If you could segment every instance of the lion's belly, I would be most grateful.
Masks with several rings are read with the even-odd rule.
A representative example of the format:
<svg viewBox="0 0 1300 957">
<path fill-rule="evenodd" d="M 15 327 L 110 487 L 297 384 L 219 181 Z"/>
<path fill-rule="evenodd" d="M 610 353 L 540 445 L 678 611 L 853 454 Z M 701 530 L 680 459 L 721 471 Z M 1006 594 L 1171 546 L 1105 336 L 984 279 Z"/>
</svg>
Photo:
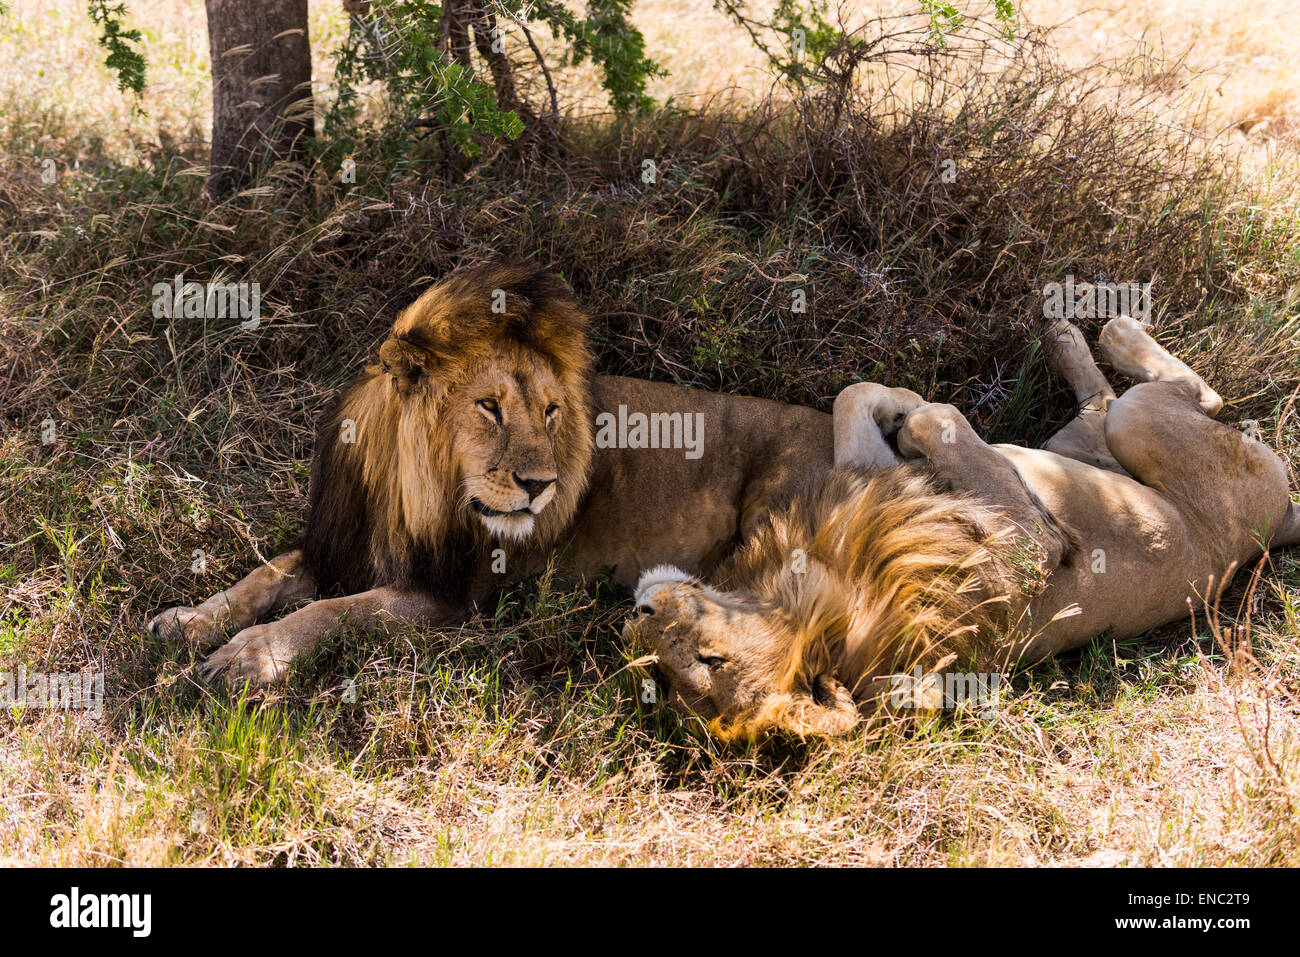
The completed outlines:
<svg viewBox="0 0 1300 957">
<path fill-rule="evenodd" d="M 1124 476 L 1041 450 L 997 446 L 1052 513 L 1076 531 L 1080 547 L 1071 564 L 1054 570 L 1044 591 L 1033 601 L 1021 629 L 1023 637 L 1015 656 L 1030 660 L 1079 646 L 1111 628 L 1114 638 L 1131 637 L 1186 615 L 1188 599 L 1205 594 L 1209 580 L 1223 574 L 1203 552 L 1186 516 L 1156 491 Z"/>
</svg>

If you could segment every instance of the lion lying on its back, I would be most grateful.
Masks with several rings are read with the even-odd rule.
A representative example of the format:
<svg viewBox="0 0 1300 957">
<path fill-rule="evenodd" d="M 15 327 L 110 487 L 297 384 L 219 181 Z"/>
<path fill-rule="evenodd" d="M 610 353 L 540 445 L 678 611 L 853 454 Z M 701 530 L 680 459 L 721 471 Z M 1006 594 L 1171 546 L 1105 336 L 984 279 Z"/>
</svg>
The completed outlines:
<svg viewBox="0 0 1300 957">
<path fill-rule="evenodd" d="M 399 315 L 375 362 L 350 384 L 319 422 L 310 486 L 310 512 L 299 544 L 195 608 L 170 608 L 150 622 L 150 629 L 206 650 L 232 631 L 235 637 L 206 660 L 201 673 L 263 684 L 283 678 L 291 661 L 345 619 L 371 629 L 393 620 L 438 625 L 456 622 L 512 575 L 536 572 L 555 548 L 565 568 L 580 578 L 612 571 L 629 588 L 642 569 L 666 560 L 706 573 L 742 540 L 766 512 L 831 463 L 830 417 L 813 410 L 652 382 L 592 375 L 585 314 L 563 283 L 531 267 L 498 263 L 458 270 L 429 289 Z M 619 447 L 597 448 L 597 417 L 603 422 L 651 422 L 653 435 L 626 428 L 606 430 Z M 318 599 L 279 620 L 257 624 L 282 608 L 307 598 Z M 683 448 L 685 422 L 702 426 Z"/>
<path fill-rule="evenodd" d="M 637 615 L 625 626 L 625 638 L 650 646 L 674 707 L 699 716 L 724 738 L 750 738 L 777 727 L 801 734 L 841 734 L 911 679 L 897 673 L 977 661 L 984 671 L 1080 646 L 1109 628 L 1122 639 L 1184 616 L 1188 601 L 1213 598 L 1242 563 L 1269 546 L 1300 544 L 1300 509 L 1288 499 L 1286 467 L 1263 443 L 1210 419 L 1223 403 L 1196 374 L 1157 345 L 1135 321 L 1122 317 L 1108 323 L 1101 341 L 1114 368 L 1141 381 L 1117 400 L 1075 328 L 1062 322 L 1049 334 L 1048 355 L 1073 387 L 1084 411 L 1042 450 L 985 445 L 952 406 L 925 403 L 913 393 L 864 383 L 844 391 L 834 405 L 835 470 L 789 508 L 776 513 L 719 572 L 717 589 L 673 567 L 650 570 L 637 587 Z"/>
</svg>

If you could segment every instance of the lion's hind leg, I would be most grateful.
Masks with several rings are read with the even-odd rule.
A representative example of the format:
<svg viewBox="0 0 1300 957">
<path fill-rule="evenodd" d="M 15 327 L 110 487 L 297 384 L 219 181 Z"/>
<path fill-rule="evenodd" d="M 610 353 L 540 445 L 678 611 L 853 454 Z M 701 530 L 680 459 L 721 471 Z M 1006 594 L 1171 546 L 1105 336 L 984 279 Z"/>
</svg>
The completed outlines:
<svg viewBox="0 0 1300 957">
<path fill-rule="evenodd" d="M 1243 467 L 1248 461 L 1275 457 L 1260 442 L 1249 444 L 1243 435 L 1209 418 L 1222 408 L 1222 400 L 1196 373 L 1154 341 L 1140 323 L 1122 315 L 1107 322 L 1099 339 L 1100 347 L 1116 370 L 1138 381 L 1110 406 L 1105 423 L 1106 441 L 1111 452 L 1129 474 L 1142 483 L 1170 494 L 1179 493 L 1190 502 L 1241 486 L 1252 469 Z"/>
<path fill-rule="evenodd" d="M 1139 324 L 1125 316 L 1111 320 L 1103 330 L 1100 343 L 1117 369 L 1140 380 L 1110 405 L 1106 420 L 1106 440 L 1113 455 L 1134 479 L 1155 490 L 1205 526 L 1206 534 L 1227 563 L 1243 561 L 1270 544 L 1281 545 L 1297 536 L 1296 506 L 1289 501 L 1287 468 L 1279 456 L 1257 438 L 1211 418 L 1223 405 L 1221 398 L 1197 374 L 1154 342 Z"/>
<path fill-rule="evenodd" d="M 1139 322 L 1127 316 L 1121 316 L 1110 320 L 1101 331 L 1099 344 L 1109 362 L 1116 370 L 1140 383 L 1157 381 L 1182 383 L 1192 391 L 1201 410 L 1207 416 L 1215 416 L 1223 406 L 1223 400 L 1205 381 L 1183 362 L 1172 355 L 1155 341 Z"/>
<path fill-rule="evenodd" d="M 247 575 L 236 584 L 214 595 L 196 607 L 176 607 L 165 610 L 148 622 L 148 630 L 157 636 L 186 643 L 197 650 L 205 651 L 219 644 L 226 635 L 248 627 L 263 617 L 300 599 L 312 597 L 316 594 L 315 580 L 306 566 L 301 549 L 296 548 L 279 555 Z"/>
<path fill-rule="evenodd" d="M 1074 393 L 1081 410 L 1088 412 L 1103 412 L 1115 397 L 1115 393 L 1098 366 L 1080 330 L 1067 320 L 1057 319 L 1048 330 L 1044 338 L 1044 348 L 1053 371 L 1062 378 Z"/>
<path fill-rule="evenodd" d="M 1044 338 L 1044 347 L 1050 367 L 1073 391 L 1078 407 L 1077 415 L 1042 446 L 1047 451 L 1122 474 L 1124 470 L 1111 454 L 1106 442 L 1104 424 L 1107 410 L 1115 398 L 1115 393 L 1099 368 L 1080 330 L 1067 320 L 1059 319 L 1048 330 Z"/>
<path fill-rule="evenodd" d="M 876 383 L 864 382 L 847 387 L 838 394 L 833 407 L 834 463 L 835 467 L 854 467 L 876 472 L 898 465 L 901 461 L 888 440 L 897 433 L 909 413 L 925 403 L 920 396 L 908 389 L 887 387 Z"/>
</svg>

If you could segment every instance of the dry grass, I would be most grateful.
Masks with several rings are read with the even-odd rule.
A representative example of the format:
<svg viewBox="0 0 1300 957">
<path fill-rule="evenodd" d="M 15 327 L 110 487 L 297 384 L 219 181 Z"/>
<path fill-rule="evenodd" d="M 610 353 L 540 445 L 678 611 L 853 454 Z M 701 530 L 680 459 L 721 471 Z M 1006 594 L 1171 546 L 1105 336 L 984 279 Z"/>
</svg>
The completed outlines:
<svg viewBox="0 0 1300 957">
<path fill-rule="evenodd" d="M 1069 25 L 1061 50 L 1068 59 L 1079 62 L 1120 52 L 1124 44 L 1148 43 L 1171 55 L 1185 55 L 1181 72 L 1196 75 L 1198 88 L 1211 97 L 1213 130 L 1236 130 L 1260 146 L 1279 145 L 1293 150 L 1300 123 L 1300 82 L 1293 67 L 1300 46 L 1294 27 L 1295 7 L 1284 0 L 1263 0 L 1246 4 L 1224 3 L 1213 0 L 1141 0 L 1120 4 L 1080 4 L 1058 0 L 1029 0 L 1021 6 L 1037 23 Z"/>
<path fill-rule="evenodd" d="M 744 84 L 747 92 L 619 129 L 581 112 L 592 78 L 571 75 L 563 155 L 499 158 L 455 186 L 388 172 L 361 150 L 359 188 L 346 195 L 319 170 L 281 174 L 305 186 L 291 199 L 256 193 L 215 208 L 200 202 L 208 62 L 198 7 L 136 1 L 132 18 L 150 32 L 149 115 L 134 115 L 98 66 L 82 4 L 16 1 L 0 36 L 0 574 L 0 660 L 50 670 L 104 668 L 111 698 L 104 720 L 57 714 L 0 714 L 0 861 L 34 863 L 1300 864 L 1298 561 L 1279 554 L 1256 592 L 1238 585 L 1226 600 L 1222 626 L 1251 623 L 1249 651 L 1223 643 L 1203 619 L 1116 645 L 1109 642 L 1020 673 L 996 722 L 961 715 L 921 728 L 888 725 L 831 745 L 722 753 L 637 697 L 616 632 L 624 599 L 605 586 L 574 594 L 533 582 L 457 632 L 330 639 L 273 704 L 234 702 L 192 682 L 189 661 L 139 633 L 148 612 L 224 585 L 301 529 L 312 418 L 416 289 L 457 262 L 491 251 L 530 255 L 560 270 L 595 309 L 601 368 L 820 405 L 859 375 L 910 386 L 970 410 L 987 436 L 1036 442 L 1070 413 L 1037 357 L 1037 289 L 1062 275 L 1154 282 L 1160 335 L 1229 398 L 1228 420 L 1253 418 L 1295 465 L 1300 429 L 1284 409 L 1300 378 L 1295 293 L 1300 275 L 1290 78 L 1254 58 L 1286 55 L 1287 32 L 1247 33 L 1209 4 L 1130 4 L 998 61 L 962 60 L 961 75 L 873 66 L 850 96 L 793 103 L 770 98 L 756 55 L 703 4 L 663 0 L 639 8 L 651 48 L 673 71 L 652 90 L 662 98 Z M 150 286 L 178 272 L 261 281 L 265 323 L 258 334 L 153 319 Z M 1178 42 L 1200 29 L 1210 48 L 1190 65 L 1231 64 L 1231 104 L 1197 108 L 1203 80 L 1164 60 L 1126 59 L 1124 37 L 1153 23 Z M 1253 110 L 1271 123 L 1241 132 L 1245 168 L 1197 135 Z M 323 77 L 343 20 L 332 2 L 311 8 L 316 61 Z M 811 314 L 796 318 L 786 307 L 792 285 L 813 289 Z M 658 189 L 640 187 L 642 157 L 664 158 Z M 1252 23 L 1285 23 L 1281 2 L 1252 6 Z M 1119 61 L 1102 70 L 1076 71 L 1102 45 Z M 934 175 L 945 157 L 960 163 L 953 189 Z M 56 159 L 58 182 L 40 181 L 41 159 Z M 55 419 L 59 440 L 41 444 L 40 422 Z M 193 549 L 207 552 L 206 573 L 190 572 Z"/>
</svg>

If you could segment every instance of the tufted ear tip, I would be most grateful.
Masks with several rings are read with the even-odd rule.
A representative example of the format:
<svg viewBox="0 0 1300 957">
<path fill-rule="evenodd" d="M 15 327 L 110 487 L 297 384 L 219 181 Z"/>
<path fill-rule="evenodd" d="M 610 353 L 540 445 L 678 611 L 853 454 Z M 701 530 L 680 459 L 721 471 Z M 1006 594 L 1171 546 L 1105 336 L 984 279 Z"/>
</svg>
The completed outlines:
<svg viewBox="0 0 1300 957">
<path fill-rule="evenodd" d="M 634 595 L 639 600 L 644 593 L 654 586 L 673 582 L 688 583 L 693 582 L 695 577 L 671 564 L 662 564 L 642 572 L 634 589 Z"/>
<path fill-rule="evenodd" d="M 807 734 L 831 737 L 847 734 L 859 723 L 860 713 L 852 695 L 844 684 L 830 674 L 821 674 L 812 682 L 811 702 L 805 703 L 800 715 L 805 725 Z"/>
</svg>

